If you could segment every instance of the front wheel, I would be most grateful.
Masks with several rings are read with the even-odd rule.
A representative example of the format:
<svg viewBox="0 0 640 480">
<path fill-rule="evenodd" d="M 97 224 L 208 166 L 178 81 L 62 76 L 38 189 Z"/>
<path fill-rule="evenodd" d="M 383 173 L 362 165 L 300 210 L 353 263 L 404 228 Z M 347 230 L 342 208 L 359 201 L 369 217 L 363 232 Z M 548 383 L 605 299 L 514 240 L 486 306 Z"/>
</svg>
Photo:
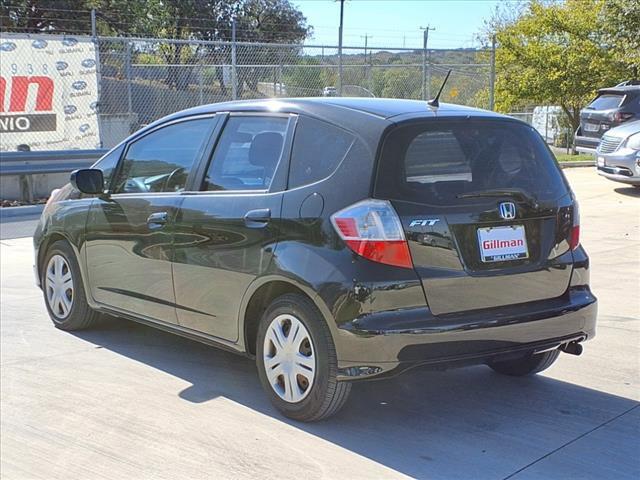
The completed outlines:
<svg viewBox="0 0 640 480">
<path fill-rule="evenodd" d="M 306 298 L 297 294 L 287 294 L 278 298 L 271 304 L 262 317 L 257 337 L 256 360 L 261 384 L 275 407 L 287 417 L 301 421 L 318 421 L 334 414 L 345 404 L 351 388 L 351 383 L 337 381 L 337 360 L 335 348 L 329 329 L 315 306 Z"/>
<path fill-rule="evenodd" d="M 529 353 L 521 357 L 513 359 L 501 361 L 494 361 L 489 363 L 488 366 L 498 373 L 511 376 L 524 376 L 536 374 L 548 368 L 553 364 L 560 354 L 560 350 L 557 349 L 537 354 Z"/>
</svg>

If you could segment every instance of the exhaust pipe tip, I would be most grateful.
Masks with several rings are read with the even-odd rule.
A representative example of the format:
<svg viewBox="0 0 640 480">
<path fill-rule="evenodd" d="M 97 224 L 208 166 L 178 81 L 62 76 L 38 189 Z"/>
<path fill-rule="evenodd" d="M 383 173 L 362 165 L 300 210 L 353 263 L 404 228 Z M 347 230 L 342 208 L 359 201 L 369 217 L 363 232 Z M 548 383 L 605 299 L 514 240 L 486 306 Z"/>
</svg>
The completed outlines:
<svg viewBox="0 0 640 480">
<path fill-rule="evenodd" d="M 580 343 L 576 342 L 572 342 L 561 346 L 560 350 L 565 353 L 578 356 L 582 354 L 583 350 L 583 346 Z"/>
</svg>

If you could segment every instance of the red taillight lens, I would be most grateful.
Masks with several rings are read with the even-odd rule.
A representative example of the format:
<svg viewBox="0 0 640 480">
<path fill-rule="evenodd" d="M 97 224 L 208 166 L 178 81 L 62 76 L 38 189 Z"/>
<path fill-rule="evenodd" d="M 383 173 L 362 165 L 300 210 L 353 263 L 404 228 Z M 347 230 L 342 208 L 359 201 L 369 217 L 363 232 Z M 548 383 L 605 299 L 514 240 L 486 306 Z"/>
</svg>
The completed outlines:
<svg viewBox="0 0 640 480">
<path fill-rule="evenodd" d="M 569 243 L 572 250 L 574 250 L 579 246 L 580 242 L 580 227 L 579 225 L 577 226 L 573 226 L 571 232 L 570 239 Z"/>
<path fill-rule="evenodd" d="M 413 268 L 409 249 L 400 220 L 389 202 L 380 200 L 368 199 L 350 206 L 332 215 L 331 220 L 337 232 L 349 248 L 357 254 L 372 261 L 389 265 L 407 268 Z"/>
<path fill-rule="evenodd" d="M 580 242 L 580 226 L 579 207 L 578 202 L 574 200 L 572 219 L 572 226 L 570 234 L 569 243 L 571 250 L 575 250 L 579 246 Z"/>
<path fill-rule="evenodd" d="M 628 120 L 634 117 L 634 113 L 630 112 L 615 112 L 613 116 L 613 120 L 619 122 L 623 122 Z"/>
</svg>

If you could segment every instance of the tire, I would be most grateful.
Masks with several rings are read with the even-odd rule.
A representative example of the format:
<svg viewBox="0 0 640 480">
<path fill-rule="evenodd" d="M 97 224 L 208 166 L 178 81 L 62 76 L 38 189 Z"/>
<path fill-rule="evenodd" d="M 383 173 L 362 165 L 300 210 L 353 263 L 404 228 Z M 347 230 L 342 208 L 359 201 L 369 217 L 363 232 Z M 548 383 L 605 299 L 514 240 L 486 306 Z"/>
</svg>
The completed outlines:
<svg viewBox="0 0 640 480">
<path fill-rule="evenodd" d="M 79 266 L 75 255 L 69 243 L 62 239 L 53 243 L 46 252 L 41 268 L 42 289 L 46 307 L 50 317 L 55 326 L 61 330 L 70 331 L 85 329 L 94 325 L 100 319 L 100 314 L 89 307 L 87 302 Z M 69 283 L 66 279 L 69 273 L 71 280 L 70 287 L 62 292 L 65 287 L 69 287 Z M 56 276 L 59 269 L 61 276 Z M 57 278 L 59 284 L 55 283 Z M 55 291 L 58 295 L 54 296 Z M 64 295 L 64 299 L 60 294 Z"/>
<path fill-rule="evenodd" d="M 294 294 L 286 294 L 274 300 L 263 315 L 258 330 L 256 350 L 256 360 L 260 381 L 267 395 L 274 406 L 287 417 L 295 420 L 307 422 L 318 421 L 332 416 L 345 404 L 351 389 L 351 382 L 337 382 L 337 358 L 334 344 L 329 329 L 320 313 L 312 302 L 302 295 Z M 285 346 L 279 349 L 275 346 L 277 341 Z M 301 360 L 301 356 L 307 356 L 306 360 L 302 358 L 304 366 L 295 359 Z M 274 337 L 276 331 L 280 332 L 281 337 Z M 266 365 L 270 368 L 269 374 Z"/>
<path fill-rule="evenodd" d="M 550 367 L 558 357 L 560 353 L 559 349 L 553 350 L 537 354 L 529 353 L 522 357 L 510 360 L 491 362 L 487 365 L 496 372 L 504 375 L 515 376 L 524 376 L 537 374 Z"/>
</svg>

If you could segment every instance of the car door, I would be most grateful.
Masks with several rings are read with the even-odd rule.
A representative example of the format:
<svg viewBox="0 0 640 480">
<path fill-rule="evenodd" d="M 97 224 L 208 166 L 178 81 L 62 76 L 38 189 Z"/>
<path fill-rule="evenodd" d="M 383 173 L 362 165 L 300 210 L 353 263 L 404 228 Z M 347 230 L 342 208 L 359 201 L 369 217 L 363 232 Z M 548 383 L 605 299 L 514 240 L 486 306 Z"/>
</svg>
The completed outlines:
<svg viewBox="0 0 640 480">
<path fill-rule="evenodd" d="M 162 125 L 134 139 L 127 144 L 110 187 L 110 193 L 96 199 L 92 205 L 87 221 L 86 252 L 91 294 L 96 301 L 112 308 L 155 320 L 176 323 L 175 304 L 171 264 L 173 236 L 172 223 L 182 199 L 181 195 L 195 174 L 193 169 L 204 152 L 216 122 L 215 117 L 209 116 L 181 120 Z"/>
<path fill-rule="evenodd" d="M 286 177 L 295 115 L 230 114 L 227 118 L 209 163 L 202 166 L 202 191 L 186 194 L 175 222 L 175 237 L 173 270 L 178 322 L 182 326 L 230 341 L 238 341 L 238 314 L 242 297 L 248 286 L 269 265 L 278 235 L 278 223 Z"/>
</svg>

